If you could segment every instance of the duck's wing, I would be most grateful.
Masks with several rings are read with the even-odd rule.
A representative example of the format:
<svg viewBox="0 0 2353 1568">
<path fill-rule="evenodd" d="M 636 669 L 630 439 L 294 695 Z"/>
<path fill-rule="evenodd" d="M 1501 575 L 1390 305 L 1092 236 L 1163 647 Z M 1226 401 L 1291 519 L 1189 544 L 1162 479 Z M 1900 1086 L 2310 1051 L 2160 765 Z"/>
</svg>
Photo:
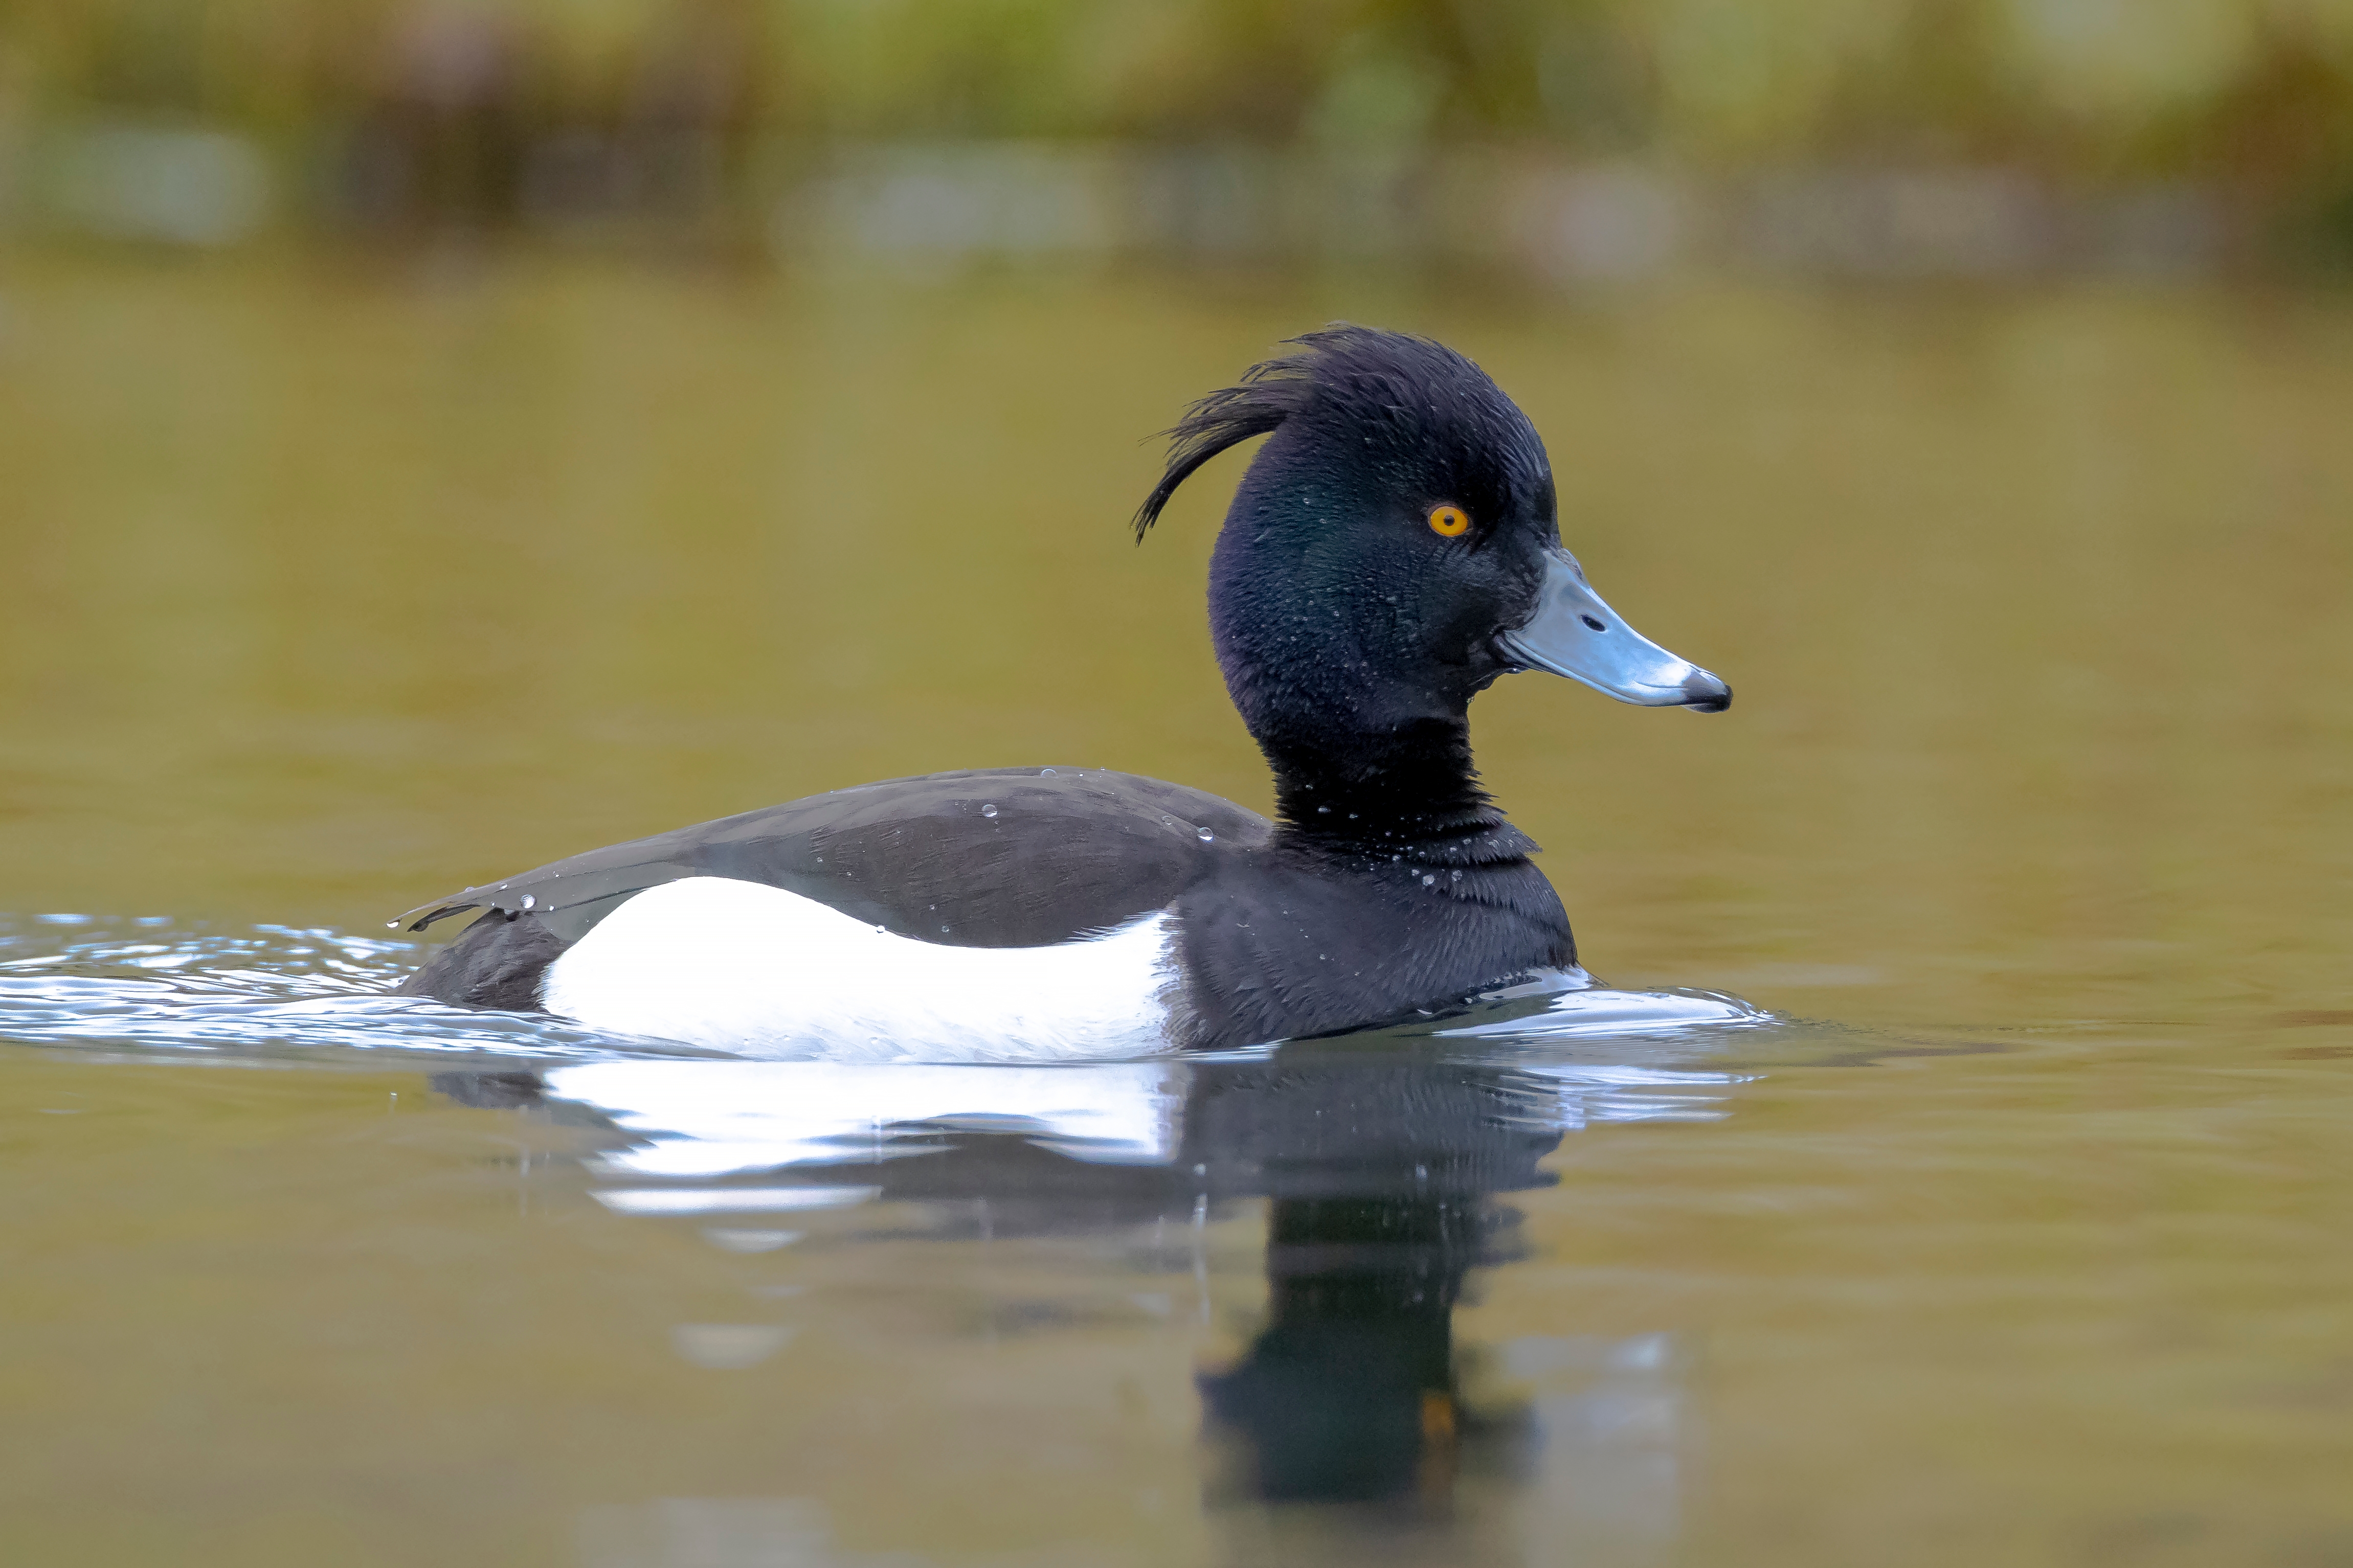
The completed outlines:
<svg viewBox="0 0 2353 1568">
<path fill-rule="evenodd" d="M 401 918 L 412 931 L 468 910 L 498 910 L 522 931 L 497 943 L 543 965 L 631 895 L 664 882 L 701 876 L 738 879 L 786 889 L 902 935 L 946 945 L 1000 947 L 1050 945 L 1166 906 L 1207 873 L 1222 851 L 1259 844 L 1271 828 L 1265 818 L 1221 798 L 1161 781 L 1096 769 L 967 770 L 849 788 L 589 852 L 426 905 Z M 421 994 L 487 997 L 499 988 L 432 983 Z M 470 931 L 442 956 L 455 960 L 459 945 L 486 946 Z"/>
</svg>

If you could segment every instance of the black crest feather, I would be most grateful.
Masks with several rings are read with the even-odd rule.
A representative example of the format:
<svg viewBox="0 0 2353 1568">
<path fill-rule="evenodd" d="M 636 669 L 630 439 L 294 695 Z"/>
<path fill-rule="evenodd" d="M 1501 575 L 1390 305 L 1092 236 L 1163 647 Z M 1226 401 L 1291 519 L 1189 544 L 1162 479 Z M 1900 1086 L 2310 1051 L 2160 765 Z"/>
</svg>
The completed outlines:
<svg viewBox="0 0 2353 1568">
<path fill-rule="evenodd" d="M 1175 426 L 1159 433 L 1171 440 L 1165 473 L 1135 513 L 1133 529 L 1140 543 L 1180 484 L 1212 457 L 1250 437 L 1270 433 L 1307 405 L 1313 395 L 1312 352 L 1267 361 L 1246 371 L 1240 384 L 1207 395 L 1191 405 Z"/>
<path fill-rule="evenodd" d="M 1484 377 L 1462 357 L 1430 340 L 1338 321 L 1326 328 L 1285 342 L 1299 351 L 1251 366 L 1238 384 L 1208 394 L 1190 405 L 1176 426 L 1161 433 L 1171 440 L 1164 474 L 1134 516 L 1134 529 L 1140 542 L 1181 483 L 1211 458 L 1246 439 L 1271 432 L 1312 407 L 1329 384 L 1354 373 L 1381 374 L 1388 387 L 1396 388 L 1399 375 L 1417 381 L 1435 369 L 1443 374 L 1466 372 L 1484 385 Z"/>
</svg>

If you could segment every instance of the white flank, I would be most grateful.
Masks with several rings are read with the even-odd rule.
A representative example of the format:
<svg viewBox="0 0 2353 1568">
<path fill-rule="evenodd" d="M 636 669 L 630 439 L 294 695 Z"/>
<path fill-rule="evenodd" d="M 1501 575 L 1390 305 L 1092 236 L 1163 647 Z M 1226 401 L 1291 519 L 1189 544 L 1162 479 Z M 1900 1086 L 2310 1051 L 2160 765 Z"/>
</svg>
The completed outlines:
<svg viewBox="0 0 2353 1568">
<path fill-rule="evenodd" d="M 1166 913 L 1153 911 L 1101 935 L 1040 947 L 980 948 L 943 945 L 895 935 L 787 890 L 733 879 L 692 878 L 656 886 L 625 901 L 546 970 L 542 998 L 549 1012 L 595 1027 L 759 1056 L 930 1061 L 1126 1058 L 1168 1048 L 1163 993 L 1173 981 Z"/>
</svg>

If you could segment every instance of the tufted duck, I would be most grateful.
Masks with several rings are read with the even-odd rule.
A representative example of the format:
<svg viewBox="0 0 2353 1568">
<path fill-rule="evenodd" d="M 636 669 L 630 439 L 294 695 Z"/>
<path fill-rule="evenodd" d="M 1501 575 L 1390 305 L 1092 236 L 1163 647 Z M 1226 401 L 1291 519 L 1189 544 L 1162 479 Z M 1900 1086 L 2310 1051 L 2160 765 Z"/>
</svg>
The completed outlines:
<svg viewBox="0 0 2353 1568">
<path fill-rule="evenodd" d="M 1569 921 L 1524 837 L 1477 784 L 1466 715 L 1472 698 L 1504 673 L 1546 668 L 1634 704 L 1724 710 L 1730 689 L 1635 634 L 1593 591 L 1558 537 L 1554 484 L 1544 447 L 1525 416 L 1467 358 L 1427 339 L 1345 325 L 1313 333 L 1191 407 L 1176 428 L 1166 472 L 1134 519 L 1140 541 L 1182 480 L 1219 451 L 1264 434 L 1216 542 L 1208 596 L 1216 650 L 1230 695 L 1276 778 L 1275 820 L 1181 784 L 1088 768 L 978 770 L 870 784 L 594 851 L 442 900 L 403 918 L 415 931 L 471 908 L 484 912 L 400 989 L 465 1006 L 542 1010 L 603 1028 L 733 1050 L 897 1055 L 953 1043 L 965 1055 L 1102 1057 L 1250 1044 L 1366 1026 L 1576 963 Z"/>
</svg>

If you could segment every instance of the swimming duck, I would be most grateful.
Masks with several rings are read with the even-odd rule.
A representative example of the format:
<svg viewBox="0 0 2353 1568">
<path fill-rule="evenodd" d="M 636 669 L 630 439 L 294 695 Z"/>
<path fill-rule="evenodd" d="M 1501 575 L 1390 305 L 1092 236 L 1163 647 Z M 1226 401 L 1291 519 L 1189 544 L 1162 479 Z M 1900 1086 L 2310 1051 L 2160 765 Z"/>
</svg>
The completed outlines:
<svg viewBox="0 0 2353 1568">
<path fill-rule="evenodd" d="M 1548 669 L 1633 704 L 1723 711 L 1726 683 L 1638 636 L 1594 591 L 1559 537 L 1549 458 L 1529 419 L 1472 361 L 1431 340 L 1344 324 L 1309 334 L 1190 407 L 1174 428 L 1166 469 L 1133 521 L 1140 542 L 1185 479 L 1227 447 L 1265 435 L 1235 494 L 1213 552 L 1208 598 L 1215 648 L 1231 698 L 1275 776 L 1273 821 L 1204 791 L 1092 768 L 991 769 L 932 774 L 849 788 L 593 851 L 410 911 L 414 931 L 470 909 L 483 912 L 398 989 L 462 1006 L 544 1011 L 597 1028 L 735 1051 L 898 1056 L 947 1044 L 962 1055 L 1105 1057 L 1243 1046 L 1371 1026 L 1576 964 L 1576 946 L 1561 900 L 1473 771 L 1466 711 L 1473 696 L 1507 672 Z"/>
</svg>

